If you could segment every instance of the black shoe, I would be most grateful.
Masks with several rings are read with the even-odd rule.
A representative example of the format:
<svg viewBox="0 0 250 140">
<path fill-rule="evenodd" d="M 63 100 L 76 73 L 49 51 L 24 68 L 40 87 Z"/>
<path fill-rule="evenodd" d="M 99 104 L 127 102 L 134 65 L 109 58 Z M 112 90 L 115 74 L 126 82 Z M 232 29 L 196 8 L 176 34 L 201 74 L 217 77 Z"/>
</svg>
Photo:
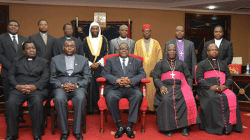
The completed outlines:
<svg viewBox="0 0 250 140">
<path fill-rule="evenodd" d="M 34 140 L 42 140 L 41 136 L 34 136 Z"/>
<path fill-rule="evenodd" d="M 117 132 L 115 134 L 115 138 L 119 138 L 122 137 L 122 136 L 125 132 L 123 127 L 119 127 L 118 129 L 117 127 Z"/>
<path fill-rule="evenodd" d="M 130 127 L 126 127 L 126 129 L 127 137 L 131 138 L 135 138 L 135 136 L 132 128 Z"/>
<path fill-rule="evenodd" d="M 19 138 L 16 136 L 9 136 L 4 140 L 15 140 Z"/>
<path fill-rule="evenodd" d="M 165 135 L 166 133 L 166 136 L 170 137 L 174 135 L 173 134 L 171 131 L 166 131 Z"/>
<path fill-rule="evenodd" d="M 182 135 L 185 136 L 189 136 L 189 129 L 187 128 L 183 128 L 182 131 Z"/>
<path fill-rule="evenodd" d="M 62 134 L 60 138 L 60 140 L 67 140 L 69 135 L 67 134 Z"/>
<path fill-rule="evenodd" d="M 19 123 L 25 123 L 27 122 L 23 119 L 23 115 L 21 118 L 20 116 L 18 117 Z"/>
<path fill-rule="evenodd" d="M 83 136 L 80 134 L 74 134 L 74 135 L 76 139 L 77 140 L 83 140 Z"/>
</svg>

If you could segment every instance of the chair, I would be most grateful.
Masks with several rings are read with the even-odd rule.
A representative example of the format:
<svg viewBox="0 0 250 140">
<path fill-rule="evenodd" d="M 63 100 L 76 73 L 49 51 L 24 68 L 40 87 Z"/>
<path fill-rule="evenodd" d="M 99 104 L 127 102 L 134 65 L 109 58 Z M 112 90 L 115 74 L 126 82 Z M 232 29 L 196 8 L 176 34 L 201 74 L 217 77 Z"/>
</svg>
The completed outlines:
<svg viewBox="0 0 250 140">
<path fill-rule="evenodd" d="M 101 122 L 100 125 L 100 133 L 103 133 L 104 131 L 104 114 L 105 116 L 105 122 L 107 122 L 106 114 L 106 110 L 108 110 L 108 108 L 106 104 L 105 98 L 103 95 L 104 89 L 106 84 L 108 84 L 106 81 L 106 79 L 102 77 L 101 77 L 97 79 L 97 82 L 100 82 L 99 92 L 100 94 L 100 100 L 99 98 L 98 104 L 100 111 Z M 148 108 L 148 103 L 146 99 L 146 95 L 147 91 L 146 87 L 146 83 L 150 83 L 150 79 L 145 78 L 141 80 L 140 88 L 141 88 L 143 95 L 144 96 L 142 102 L 140 109 L 139 116 L 139 123 L 141 120 L 141 133 L 144 133 L 145 131 L 145 124 L 146 112 Z M 119 102 L 119 109 L 121 110 L 125 109 L 129 109 L 129 102 L 126 98 L 122 98 Z M 111 54 L 113 55 L 108 55 L 104 57 L 104 66 L 106 62 L 106 59 L 113 57 L 119 56 L 119 54 Z M 129 57 L 134 57 L 139 59 L 143 61 L 143 57 L 142 57 L 135 55 L 129 54 Z"/>
<path fill-rule="evenodd" d="M 55 105 L 53 101 L 53 98 L 50 103 L 51 104 L 51 108 L 52 112 L 51 117 L 52 131 L 52 135 L 55 135 L 55 127 L 59 127 L 58 126 L 57 114 L 55 110 Z M 82 125 L 81 123 L 82 129 L 84 134 L 86 134 L 86 107 L 85 110 L 83 117 L 82 115 Z M 71 100 L 68 100 L 68 107 L 73 107 L 73 104 Z M 73 114 L 74 112 L 73 110 L 71 111 L 68 110 L 68 115 L 69 113 Z M 68 124 L 71 126 L 74 124 Z"/>
<path fill-rule="evenodd" d="M 42 135 L 45 135 L 45 129 L 47 125 L 47 110 L 45 105 L 46 105 L 47 100 L 46 99 L 43 103 L 44 111 L 44 120 L 43 124 Z M 27 101 L 25 101 L 21 106 L 23 109 L 23 115 L 28 115 L 29 114 Z M 20 125 L 17 127 L 22 128 L 28 128 L 33 126 L 31 125 Z"/>
</svg>

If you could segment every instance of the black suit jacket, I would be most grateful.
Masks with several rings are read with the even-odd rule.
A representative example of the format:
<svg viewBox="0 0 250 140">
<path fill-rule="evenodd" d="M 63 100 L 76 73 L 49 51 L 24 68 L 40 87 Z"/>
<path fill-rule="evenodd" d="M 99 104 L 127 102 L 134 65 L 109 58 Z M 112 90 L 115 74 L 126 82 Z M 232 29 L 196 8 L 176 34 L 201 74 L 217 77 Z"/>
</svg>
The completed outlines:
<svg viewBox="0 0 250 140">
<path fill-rule="evenodd" d="M 42 90 L 48 85 L 49 81 L 49 64 L 47 60 L 37 56 L 33 61 L 32 63 L 32 67 L 29 67 L 27 58 L 24 56 L 16 58 L 15 58 L 14 62 L 11 68 L 8 72 L 8 77 L 11 88 L 9 89 L 13 89 L 18 85 L 34 84 L 38 89 L 38 90 Z"/>
<path fill-rule="evenodd" d="M 233 51 L 232 42 L 228 41 L 224 39 L 223 38 L 219 47 L 219 50 L 218 59 L 222 60 L 227 63 L 227 65 L 231 64 L 233 59 Z M 205 43 L 205 44 L 202 54 L 202 60 L 206 59 L 208 57 L 207 54 L 207 46 L 212 43 L 215 43 L 215 40 L 213 39 L 209 41 Z"/>
<path fill-rule="evenodd" d="M 104 67 L 104 68 L 101 73 L 101 76 L 105 78 L 109 83 L 110 84 L 105 87 L 105 91 L 104 94 L 108 92 L 108 91 L 112 89 L 116 89 L 120 87 L 116 82 L 117 79 L 123 77 L 127 77 L 131 80 L 132 84 L 131 87 L 136 89 L 140 90 L 140 88 L 139 84 L 141 80 L 141 79 L 146 78 L 146 74 L 143 67 L 142 66 L 142 61 L 136 58 L 130 57 L 129 58 L 128 64 L 126 68 L 126 75 L 124 75 L 119 57 L 113 57 L 106 60 L 106 64 Z"/>
<path fill-rule="evenodd" d="M 51 73 L 50 78 L 50 82 L 55 89 L 60 87 L 62 84 L 66 84 L 67 82 L 75 84 L 79 84 L 80 87 L 86 89 L 89 82 L 90 82 L 91 76 L 91 71 L 88 63 L 88 59 L 81 55 L 79 55 L 75 54 L 75 63 L 73 73 L 69 76 L 66 70 L 65 54 L 61 54 L 52 58 L 51 63 L 50 69 Z"/>
<path fill-rule="evenodd" d="M 184 45 L 184 61 L 187 65 L 189 69 L 190 73 L 191 74 L 193 79 L 195 78 L 195 65 L 197 65 L 197 60 L 195 51 L 195 47 L 193 42 L 185 39 L 183 39 Z M 176 39 L 174 39 L 165 43 L 165 46 L 163 54 L 163 59 L 166 59 L 167 58 L 166 51 L 168 45 L 171 44 L 175 44 L 173 45 L 177 46 Z M 179 59 L 179 57 L 177 53 L 177 59 Z M 177 51 L 178 52 L 178 48 Z"/>
<path fill-rule="evenodd" d="M 66 37 L 64 36 L 62 37 L 57 39 L 54 44 L 53 47 L 53 56 L 59 55 L 60 54 L 64 54 L 63 47 L 66 40 Z M 81 40 L 72 36 L 71 39 L 74 40 L 76 48 L 75 54 L 82 55 L 84 54 L 83 48 L 83 44 Z"/>
<path fill-rule="evenodd" d="M 18 50 L 16 51 L 13 43 L 11 37 L 10 39 L 9 33 L 5 33 L 0 36 L 0 62 L 2 65 L 2 69 L 1 76 L 3 77 L 7 77 L 8 71 L 11 67 L 14 60 L 14 58 L 22 56 L 24 56 L 22 45 L 24 42 L 28 40 L 26 37 L 19 35 L 18 36 Z"/>
<path fill-rule="evenodd" d="M 54 43 L 56 40 L 56 38 L 48 34 L 47 35 L 47 42 L 46 46 L 45 43 L 40 33 L 39 33 L 29 36 L 29 40 L 33 41 L 36 48 L 37 56 L 41 57 L 49 61 L 51 60 L 53 53 L 53 47 Z"/>
</svg>

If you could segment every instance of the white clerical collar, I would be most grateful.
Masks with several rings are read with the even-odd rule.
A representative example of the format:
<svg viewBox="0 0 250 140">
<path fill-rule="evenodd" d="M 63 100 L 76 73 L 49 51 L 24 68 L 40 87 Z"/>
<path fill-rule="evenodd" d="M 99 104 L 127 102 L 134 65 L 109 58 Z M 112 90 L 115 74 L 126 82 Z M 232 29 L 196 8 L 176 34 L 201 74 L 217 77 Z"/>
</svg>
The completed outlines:
<svg viewBox="0 0 250 140">
<path fill-rule="evenodd" d="M 72 38 L 70 37 L 66 37 L 65 35 L 66 40 L 68 40 Z"/>
<path fill-rule="evenodd" d="M 216 61 L 216 59 L 211 59 L 214 61 Z"/>
<path fill-rule="evenodd" d="M 121 41 L 122 40 L 127 40 L 127 36 L 126 38 L 119 37 Z"/>
<path fill-rule="evenodd" d="M 28 58 L 28 61 L 32 61 L 34 59 L 32 58 Z"/>
</svg>

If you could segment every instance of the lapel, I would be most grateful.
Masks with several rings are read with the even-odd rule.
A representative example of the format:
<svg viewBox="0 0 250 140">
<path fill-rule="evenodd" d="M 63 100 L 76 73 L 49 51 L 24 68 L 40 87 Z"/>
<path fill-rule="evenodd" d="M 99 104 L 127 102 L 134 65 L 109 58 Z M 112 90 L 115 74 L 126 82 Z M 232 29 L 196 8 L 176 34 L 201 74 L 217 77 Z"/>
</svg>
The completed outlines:
<svg viewBox="0 0 250 140">
<path fill-rule="evenodd" d="M 65 55 L 66 54 L 62 54 L 60 58 L 59 57 L 60 60 L 59 61 L 61 65 L 58 66 L 61 66 L 62 72 L 63 73 L 66 75 L 68 75 L 66 69 Z"/>
<path fill-rule="evenodd" d="M 83 63 L 79 63 L 80 61 L 76 53 L 75 55 L 74 68 L 72 75 L 75 73 L 77 72 L 75 71 L 80 71 L 78 69 L 82 67 L 80 66 L 84 64 Z M 65 65 L 65 67 L 66 67 L 66 66 Z"/>
<path fill-rule="evenodd" d="M 30 66 L 30 71 L 32 71 L 38 64 L 37 56 L 33 61 L 31 68 Z"/>
<path fill-rule="evenodd" d="M 123 75 L 120 77 L 124 76 L 123 70 L 121 64 L 119 57 L 118 55 L 116 58 L 116 62 L 115 63 L 117 67 L 120 74 L 121 75 Z"/>
<path fill-rule="evenodd" d="M 28 64 L 27 60 L 26 62 L 26 57 L 23 57 L 22 61 L 21 59 L 21 64 L 22 62 L 27 71 L 30 71 Z"/>
<path fill-rule="evenodd" d="M 133 63 L 133 59 L 130 57 L 128 57 L 129 59 L 126 69 L 126 75 L 128 75 L 128 73 L 131 68 Z"/>
<path fill-rule="evenodd" d="M 44 41 L 40 33 L 37 34 L 37 38 L 44 46 L 46 46 Z M 48 39 L 47 40 L 48 40 Z M 47 41 L 48 42 L 48 41 Z"/>
<path fill-rule="evenodd" d="M 13 42 L 10 37 L 8 32 L 7 34 L 6 32 L 5 37 L 6 37 L 6 41 L 9 45 L 7 46 L 12 46 L 12 50 L 13 48 L 16 53 L 16 50 L 14 46 Z M 17 38 L 19 39 L 19 37 Z M 21 40 L 17 40 L 19 41 Z"/>
<path fill-rule="evenodd" d="M 179 59 L 178 47 L 176 41 L 177 43 L 177 39 L 175 38 L 172 43 L 176 46 L 176 50 L 177 54 L 176 53 L 176 58 Z"/>
<path fill-rule="evenodd" d="M 188 59 L 187 57 L 189 56 L 189 49 L 187 48 L 189 48 L 188 45 L 187 40 L 185 39 L 183 39 L 184 47 L 184 61 Z"/>
<path fill-rule="evenodd" d="M 47 35 L 47 47 L 50 43 L 52 38 L 51 37 L 48 33 Z"/>
</svg>

